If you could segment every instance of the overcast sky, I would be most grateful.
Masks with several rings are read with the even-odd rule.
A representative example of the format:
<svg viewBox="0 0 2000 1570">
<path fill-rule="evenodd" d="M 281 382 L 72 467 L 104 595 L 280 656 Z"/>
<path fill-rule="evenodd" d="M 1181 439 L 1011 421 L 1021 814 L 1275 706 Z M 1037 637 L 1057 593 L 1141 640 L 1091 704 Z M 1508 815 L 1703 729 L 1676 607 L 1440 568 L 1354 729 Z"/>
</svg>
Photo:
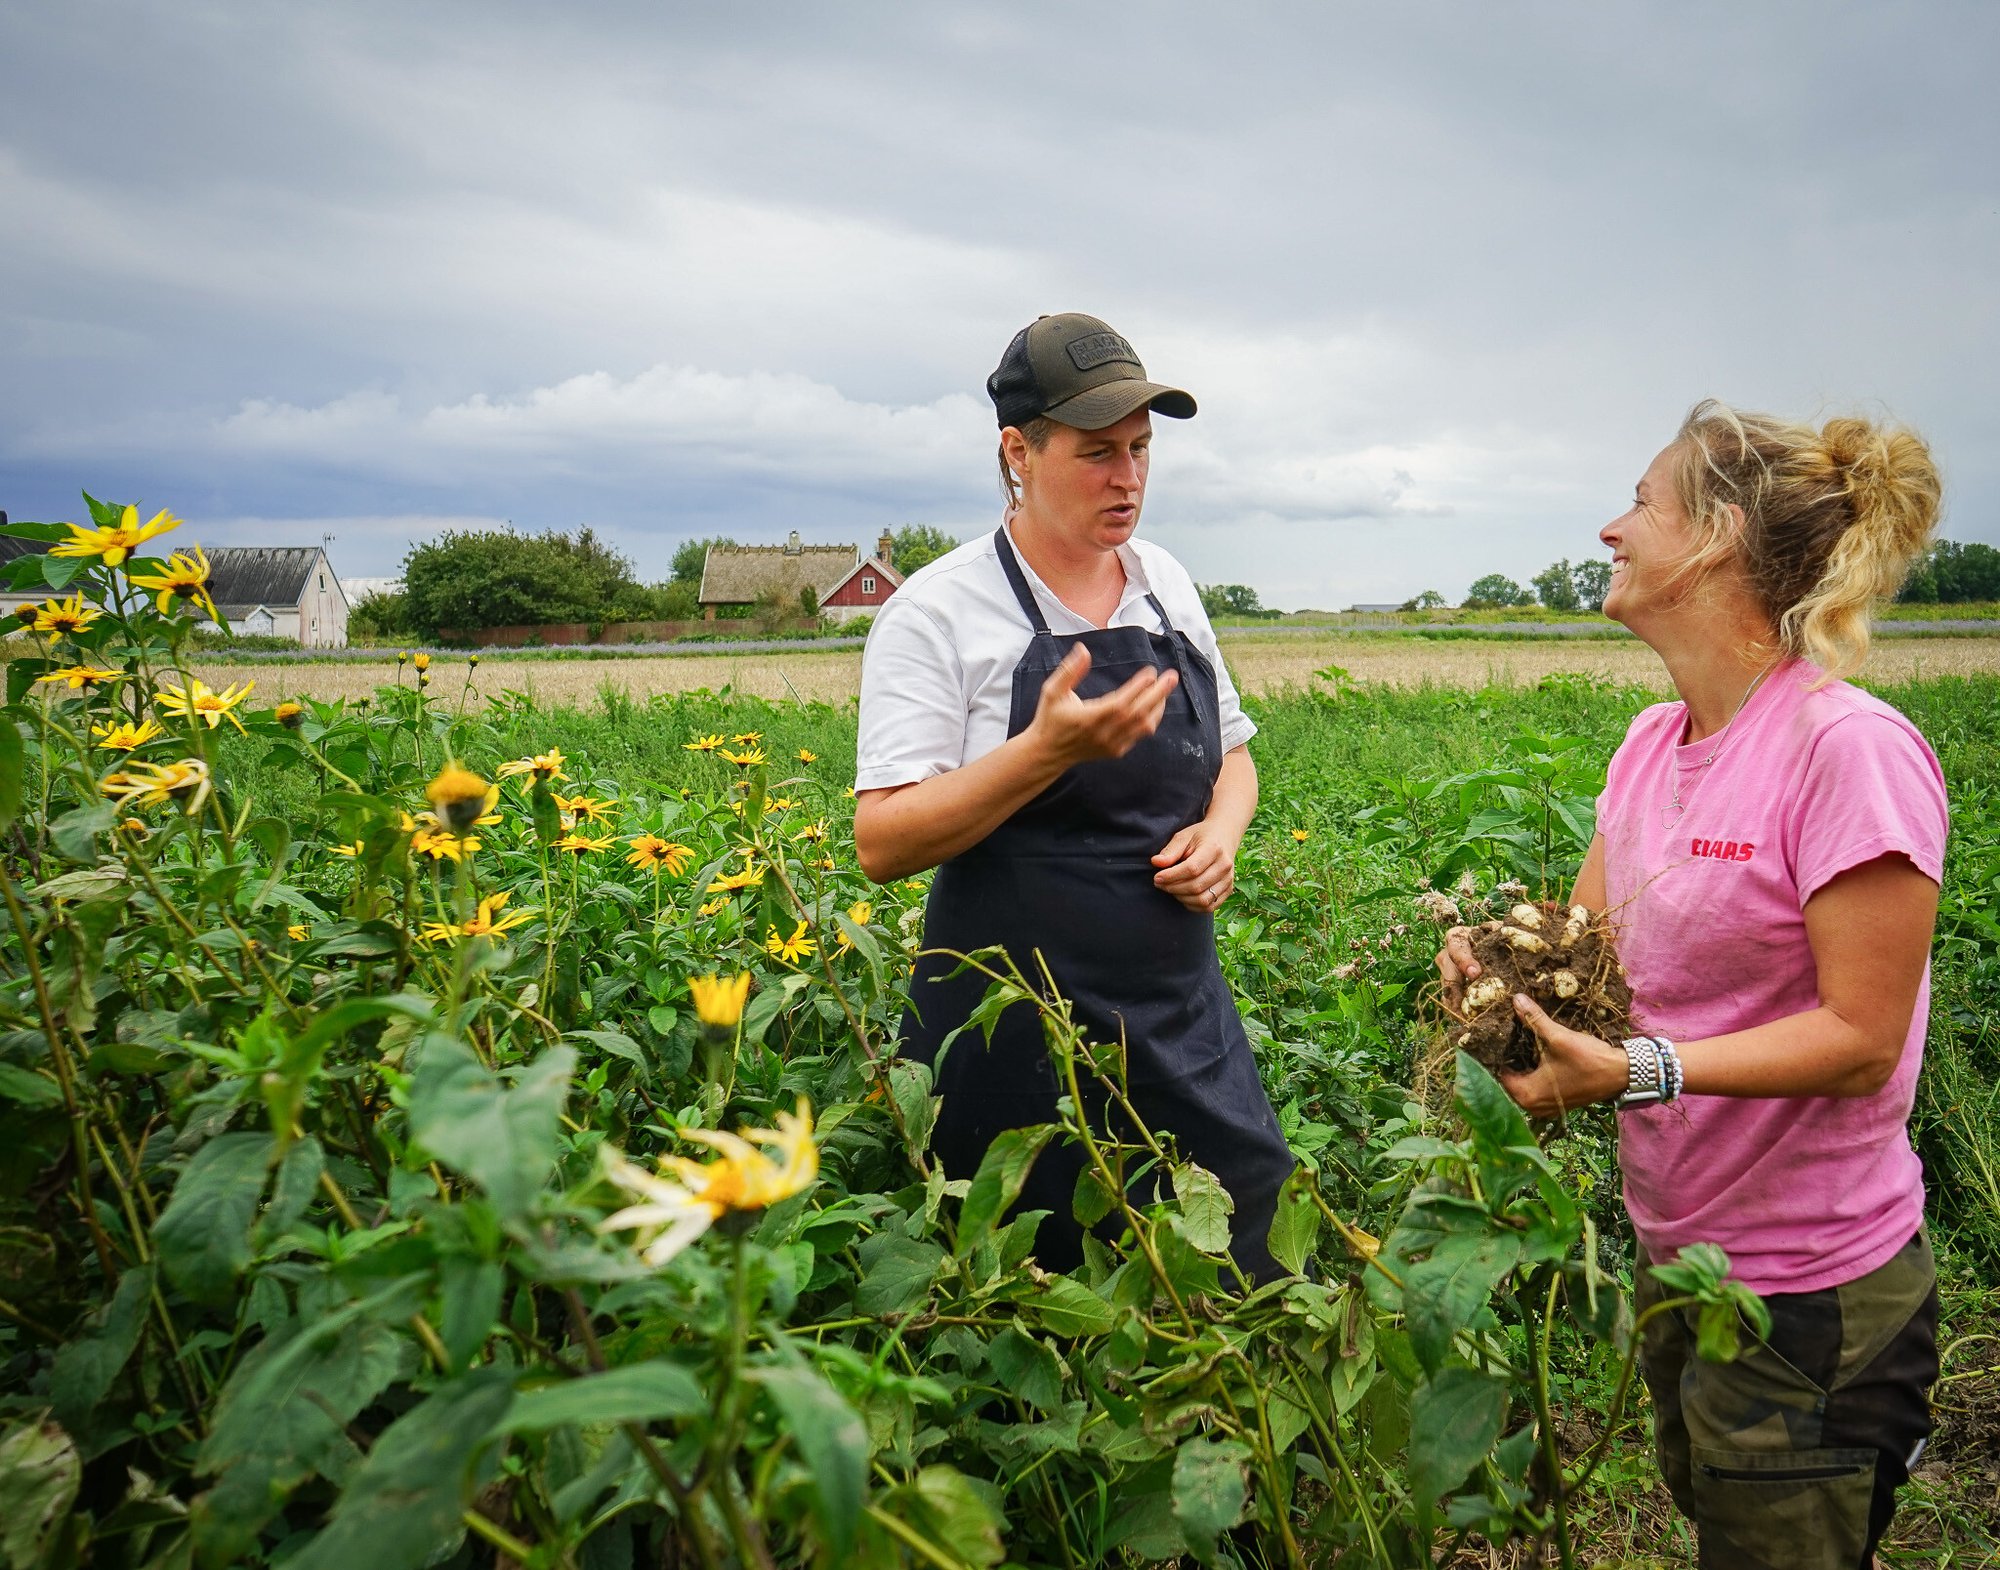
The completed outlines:
<svg viewBox="0 0 2000 1570">
<path fill-rule="evenodd" d="M 1013 331 L 1043 311 L 1100 314 L 1203 407 L 1192 423 L 1162 421 L 1143 527 L 1206 581 L 1244 581 L 1287 608 L 1398 598 L 1584 556 L 1689 403 L 1705 394 L 1800 415 L 1862 405 L 1916 425 L 1945 465 L 1950 537 L 2000 541 L 2000 8 L 1989 4 L 1459 4 L 837 5 L 112 3 L 0 4 L 0 497 L 16 520 L 76 517 L 79 490 L 175 509 L 205 543 L 308 543 L 329 532 L 342 575 L 393 574 L 409 542 L 456 523 L 597 527 L 655 578 L 686 535 L 852 542 L 913 521 L 968 535 L 997 521 L 987 374 Z"/>
</svg>

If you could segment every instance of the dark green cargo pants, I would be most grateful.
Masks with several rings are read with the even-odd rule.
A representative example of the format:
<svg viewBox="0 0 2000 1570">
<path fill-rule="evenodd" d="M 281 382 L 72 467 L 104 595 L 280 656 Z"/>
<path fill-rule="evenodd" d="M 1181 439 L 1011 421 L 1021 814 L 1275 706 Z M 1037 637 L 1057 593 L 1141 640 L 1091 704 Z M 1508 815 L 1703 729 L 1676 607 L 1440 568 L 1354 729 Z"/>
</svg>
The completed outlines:
<svg viewBox="0 0 2000 1570">
<path fill-rule="evenodd" d="M 1679 1508 L 1697 1527 L 1702 1570 L 1850 1570 L 1867 1565 L 1894 1511 L 1894 1496 L 1931 1428 L 1928 1393 L 1938 1374 L 1936 1273 L 1926 1232 L 1920 1231 L 1890 1262 L 1854 1282 L 1816 1292 L 1766 1296 L 1774 1327 L 1761 1344 L 1745 1327 L 1742 1355 L 1732 1364 L 1708 1364 L 1694 1355 L 1693 1317 L 1677 1310 L 1661 1315 L 1647 1328 L 1641 1368 L 1655 1405 L 1658 1461 Z M 1640 1250 L 1634 1307 L 1641 1312 L 1664 1297 Z"/>
</svg>

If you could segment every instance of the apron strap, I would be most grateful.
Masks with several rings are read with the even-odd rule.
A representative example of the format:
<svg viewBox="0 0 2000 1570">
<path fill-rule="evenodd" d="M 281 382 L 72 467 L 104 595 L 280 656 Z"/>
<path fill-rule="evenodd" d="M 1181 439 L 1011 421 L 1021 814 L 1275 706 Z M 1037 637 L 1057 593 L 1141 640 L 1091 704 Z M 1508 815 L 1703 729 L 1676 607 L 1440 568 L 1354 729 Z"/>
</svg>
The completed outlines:
<svg viewBox="0 0 2000 1570">
<path fill-rule="evenodd" d="M 1015 595 L 1035 634 L 1039 636 L 1054 637 L 1051 632 L 1020 567 L 1004 525 L 997 529 L 994 537 L 998 557 Z"/>
<path fill-rule="evenodd" d="M 1147 601 L 1159 619 L 1162 631 L 1172 646 L 1181 688 L 1187 695 L 1191 710 L 1197 723 L 1205 723 L 1205 716 L 1200 698 L 1191 680 L 1191 673 L 1185 655 L 1185 641 L 1174 626 L 1162 604 L 1154 593 L 1149 590 Z"/>
</svg>

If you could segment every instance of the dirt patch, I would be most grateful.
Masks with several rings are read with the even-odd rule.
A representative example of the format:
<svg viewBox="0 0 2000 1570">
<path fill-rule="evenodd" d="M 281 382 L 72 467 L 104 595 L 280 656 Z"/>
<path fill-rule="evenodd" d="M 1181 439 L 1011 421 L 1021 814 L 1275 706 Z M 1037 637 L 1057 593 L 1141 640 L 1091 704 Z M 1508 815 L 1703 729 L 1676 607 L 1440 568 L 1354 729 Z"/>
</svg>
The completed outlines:
<svg viewBox="0 0 2000 1570">
<path fill-rule="evenodd" d="M 1448 1035 L 1451 1045 L 1466 1051 L 1492 1072 L 1527 1073 L 1540 1063 L 1540 1042 L 1515 1013 L 1512 1000 L 1517 991 L 1529 994 L 1560 1024 L 1614 1043 L 1631 1034 L 1631 990 L 1617 955 L 1611 926 L 1584 908 L 1547 901 L 1515 904 L 1505 915 L 1472 928 L 1472 949 L 1483 973 L 1466 988 Z"/>
</svg>

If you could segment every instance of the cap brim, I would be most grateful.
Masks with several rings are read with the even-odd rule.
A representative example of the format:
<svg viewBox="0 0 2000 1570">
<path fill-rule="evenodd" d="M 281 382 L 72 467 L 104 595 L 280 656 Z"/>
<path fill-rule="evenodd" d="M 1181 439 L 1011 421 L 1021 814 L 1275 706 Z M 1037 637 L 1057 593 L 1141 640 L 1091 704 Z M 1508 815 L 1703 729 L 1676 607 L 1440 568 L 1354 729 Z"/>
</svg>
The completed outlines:
<svg viewBox="0 0 2000 1570">
<path fill-rule="evenodd" d="M 1043 412 L 1047 418 L 1081 430 L 1100 430 L 1117 423 L 1143 407 L 1171 418 L 1188 420 L 1198 412 L 1195 400 L 1185 391 L 1141 380 L 1119 380 L 1091 388 Z"/>
</svg>

